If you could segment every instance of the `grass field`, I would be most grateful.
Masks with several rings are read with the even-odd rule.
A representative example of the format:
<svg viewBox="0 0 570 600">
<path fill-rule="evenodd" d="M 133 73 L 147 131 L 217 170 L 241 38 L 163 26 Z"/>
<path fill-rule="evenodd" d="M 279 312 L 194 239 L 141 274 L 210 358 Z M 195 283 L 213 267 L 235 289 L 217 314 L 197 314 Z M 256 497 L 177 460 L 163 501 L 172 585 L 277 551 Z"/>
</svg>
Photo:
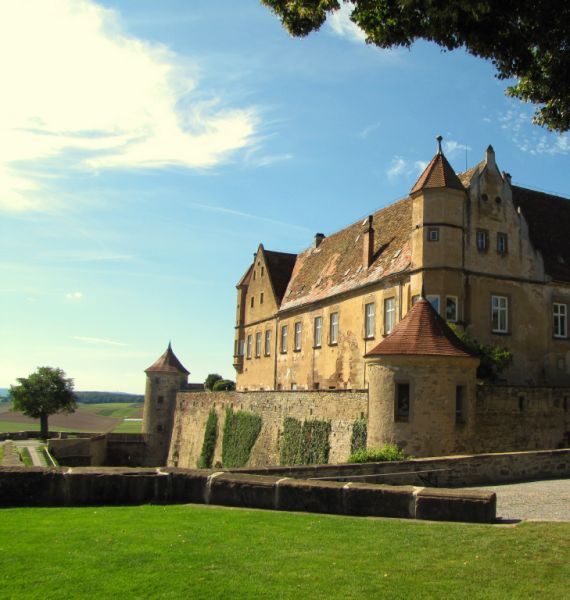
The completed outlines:
<svg viewBox="0 0 570 600">
<path fill-rule="evenodd" d="M 543 598 L 551 600 L 567 597 L 570 574 L 570 523 L 526 523 L 516 526 L 488 526 L 340 517 L 185 505 L 175 506 L 105 507 L 54 509 L 5 509 L 0 512 L 1 598 L 173 598 L 219 598 L 324 599 L 427 598 L 448 599 Z"/>
</svg>

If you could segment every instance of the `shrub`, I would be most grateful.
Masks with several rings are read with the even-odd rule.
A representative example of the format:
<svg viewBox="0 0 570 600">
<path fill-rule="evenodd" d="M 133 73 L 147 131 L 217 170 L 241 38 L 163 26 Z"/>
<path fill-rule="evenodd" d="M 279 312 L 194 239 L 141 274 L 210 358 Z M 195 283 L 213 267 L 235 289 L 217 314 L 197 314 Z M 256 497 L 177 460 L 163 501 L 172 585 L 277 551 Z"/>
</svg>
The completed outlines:
<svg viewBox="0 0 570 600">
<path fill-rule="evenodd" d="M 260 416 L 256 414 L 243 411 L 234 412 L 232 408 L 227 408 L 224 429 L 222 447 L 222 463 L 225 468 L 232 468 L 245 466 L 249 459 L 251 451 L 260 433 L 262 424 L 262 420 Z"/>
<path fill-rule="evenodd" d="M 281 465 L 310 464 L 327 464 L 329 458 L 331 425 L 329 421 L 311 420 L 302 423 L 298 420 L 287 416 L 284 421 L 284 428 L 280 456 Z"/>
<path fill-rule="evenodd" d="M 357 419 L 353 423 L 352 427 L 351 446 L 351 455 L 361 450 L 365 450 L 367 441 L 367 419 L 362 417 Z"/>
<path fill-rule="evenodd" d="M 404 460 L 410 457 L 405 454 L 396 444 L 386 444 L 380 448 L 357 451 L 350 456 L 348 460 L 349 463 L 356 463 L 379 462 Z"/>
<path fill-rule="evenodd" d="M 197 464 L 198 468 L 211 468 L 216 444 L 218 429 L 218 418 L 215 410 L 211 409 L 209 413 L 205 428 L 202 450 Z"/>
<path fill-rule="evenodd" d="M 214 384 L 218 381 L 223 380 L 222 376 L 216 373 L 212 373 L 207 375 L 207 377 L 204 383 L 205 390 L 212 391 Z"/>
<path fill-rule="evenodd" d="M 235 390 L 235 382 L 230 380 L 221 379 L 217 381 L 213 384 L 212 391 L 231 391 Z"/>
</svg>

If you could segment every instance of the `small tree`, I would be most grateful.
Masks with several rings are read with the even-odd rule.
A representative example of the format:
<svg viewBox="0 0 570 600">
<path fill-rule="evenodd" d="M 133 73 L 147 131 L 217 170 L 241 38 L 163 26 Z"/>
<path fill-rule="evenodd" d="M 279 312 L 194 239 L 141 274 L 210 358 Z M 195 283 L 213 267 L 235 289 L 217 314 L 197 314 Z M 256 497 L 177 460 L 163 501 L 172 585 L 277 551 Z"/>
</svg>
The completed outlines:
<svg viewBox="0 0 570 600">
<path fill-rule="evenodd" d="M 46 439 L 49 432 L 48 417 L 53 414 L 62 412 L 71 413 L 76 409 L 76 401 L 73 380 L 65 377 L 65 372 L 61 368 L 40 367 L 27 378 L 17 378 L 18 385 L 10 387 L 9 397 L 13 403 L 13 409 L 21 411 L 24 415 L 40 420 L 42 438 Z"/>
<path fill-rule="evenodd" d="M 214 383 L 213 388 L 212 386 L 212 391 L 234 391 L 236 386 L 235 382 L 230 380 L 220 379 Z"/>
<path fill-rule="evenodd" d="M 207 390 L 212 391 L 213 389 L 214 384 L 218 381 L 222 380 L 222 376 L 216 373 L 212 373 L 207 376 L 204 385 L 206 389 Z"/>
</svg>

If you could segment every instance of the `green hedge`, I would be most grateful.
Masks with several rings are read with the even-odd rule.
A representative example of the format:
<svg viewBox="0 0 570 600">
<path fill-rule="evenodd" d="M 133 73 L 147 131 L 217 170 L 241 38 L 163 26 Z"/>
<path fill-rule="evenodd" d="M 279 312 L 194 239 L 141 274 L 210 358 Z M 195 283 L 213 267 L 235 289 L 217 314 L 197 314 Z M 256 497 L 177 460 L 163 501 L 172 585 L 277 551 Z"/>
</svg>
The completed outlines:
<svg viewBox="0 0 570 600">
<path fill-rule="evenodd" d="M 285 417 L 280 454 L 280 461 L 282 465 L 312 464 L 327 464 L 329 459 L 331 425 L 330 421 L 311 420 L 302 422 L 292 417 Z"/>
<path fill-rule="evenodd" d="M 218 418 L 215 409 L 211 409 L 209 413 L 205 428 L 202 450 L 197 464 L 198 468 L 211 468 L 212 466 L 216 443 L 218 430 Z"/>
<path fill-rule="evenodd" d="M 241 467 L 246 465 L 249 459 L 252 448 L 260 433 L 262 424 L 262 420 L 260 416 L 256 414 L 243 411 L 234 412 L 232 408 L 227 408 L 223 435 L 222 452 L 222 463 L 224 468 L 228 468 Z"/>
<path fill-rule="evenodd" d="M 407 455 L 396 444 L 386 444 L 380 448 L 358 451 L 350 456 L 348 462 L 353 463 L 381 462 L 390 461 L 398 461 L 405 460 L 412 457 Z"/>
<path fill-rule="evenodd" d="M 351 455 L 359 451 L 366 449 L 367 441 L 367 419 L 362 417 L 357 419 L 353 423 L 352 427 L 351 446 Z"/>
</svg>

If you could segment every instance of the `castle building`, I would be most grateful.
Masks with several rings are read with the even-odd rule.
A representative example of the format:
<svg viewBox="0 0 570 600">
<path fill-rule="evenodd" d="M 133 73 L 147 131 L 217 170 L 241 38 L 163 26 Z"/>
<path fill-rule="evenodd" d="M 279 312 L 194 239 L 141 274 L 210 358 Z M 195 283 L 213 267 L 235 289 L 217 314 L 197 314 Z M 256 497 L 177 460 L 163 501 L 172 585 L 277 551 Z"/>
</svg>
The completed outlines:
<svg viewBox="0 0 570 600">
<path fill-rule="evenodd" d="M 478 341 L 506 347 L 513 353 L 513 363 L 503 375 L 510 385 L 570 386 L 570 344 L 568 336 L 568 306 L 570 302 L 570 203 L 567 199 L 512 185 L 510 175 L 498 169 L 492 147 L 488 147 L 483 161 L 462 174 L 456 174 L 444 155 L 438 137 L 439 149 L 406 197 L 329 236 L 317 234 L 311 247 L 297 254 L 268 251 L 260 244 L 248 269 L 238 283 L 234 357 L 238 390 L 316 390 L 369 388 L 364 356 L 386 338 L 423 295 L 441 318 L 460 327 Z"/>
</svg>

